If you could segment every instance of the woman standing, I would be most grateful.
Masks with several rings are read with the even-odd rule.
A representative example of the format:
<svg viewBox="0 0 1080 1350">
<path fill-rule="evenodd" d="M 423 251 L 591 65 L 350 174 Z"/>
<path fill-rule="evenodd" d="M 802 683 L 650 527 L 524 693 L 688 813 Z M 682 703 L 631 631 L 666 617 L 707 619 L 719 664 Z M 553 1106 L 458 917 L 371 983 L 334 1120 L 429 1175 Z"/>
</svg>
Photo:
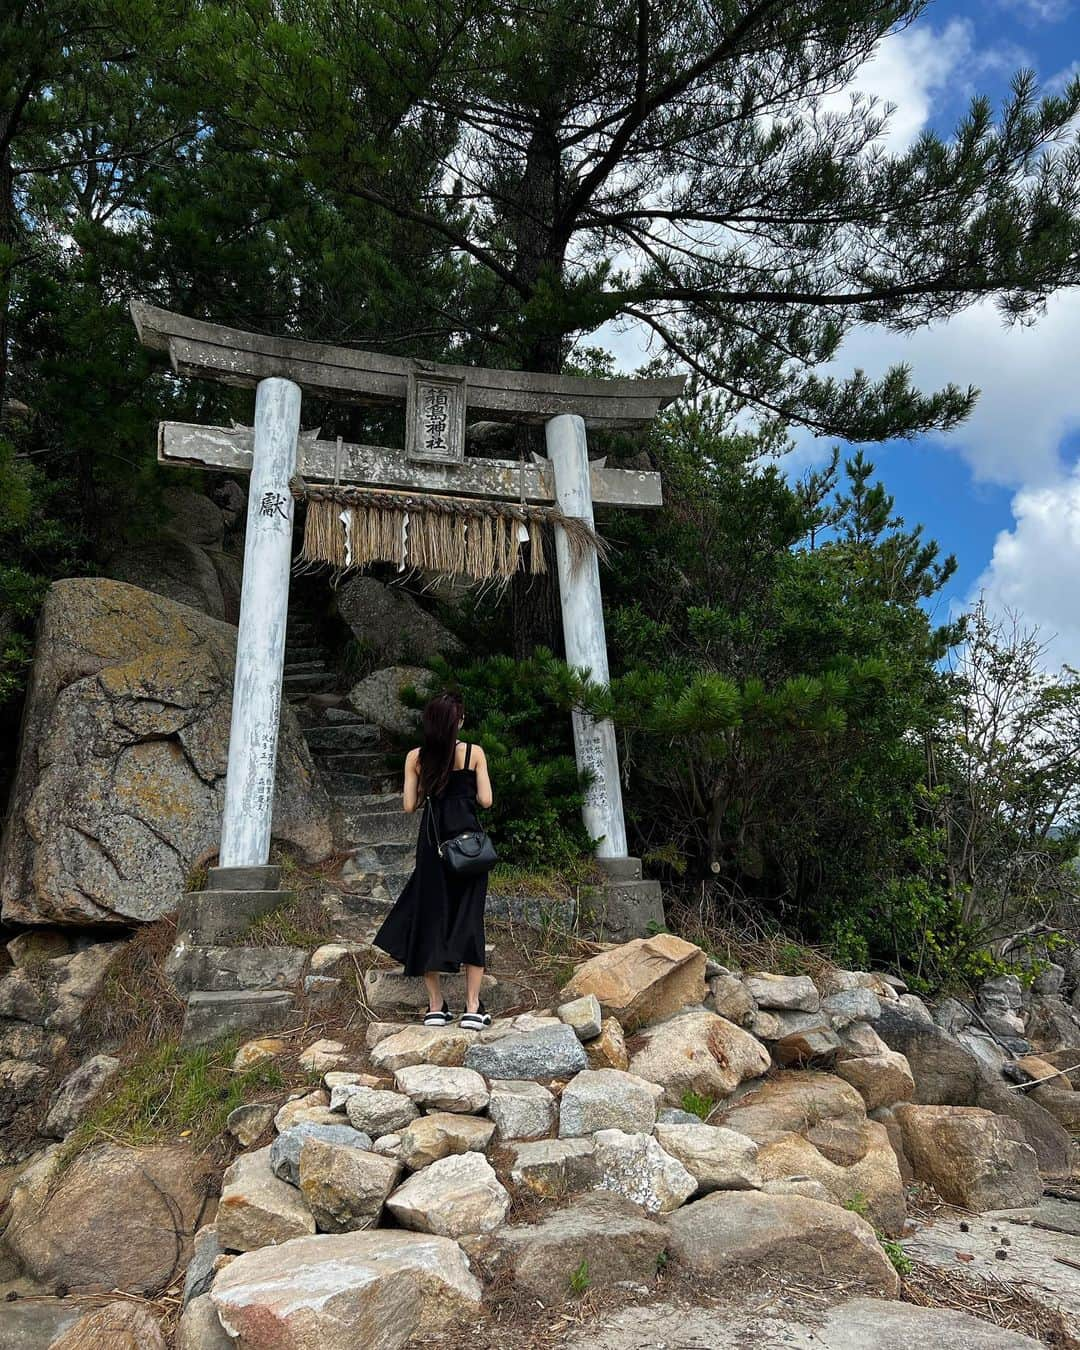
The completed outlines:
<svg viewBox="0 0 1080 1350">
<path fill-rule="evenodd" d="M 485 960 L 484 912 L 488 874 L 462 877 L 447 870 L 438 850 L 439 842 L 467 831 L 479 831 L 475 808 L 492 805 L 492 791 L 483 748 L 458 739 L 464 719 L 463 702 L 459 694 L 447 693 L 433 698 L 422 711 L 423 745 L 410 751 L 405 763 L 404 811 L 422 810 L 414 871 L 373 941 L 402 965 L 406 976 L 423 975 L 429 996 L 429 1009 L 423 1020 L 429 1026 L 445 1026 L 454 1019 L 441 990 L 441 973 L 456 973 L 465 966 L 466 1004 L 460 1023 L 464 1029 L 482 1029 L 492 1021 L 479 998 Z"/>
</svg>

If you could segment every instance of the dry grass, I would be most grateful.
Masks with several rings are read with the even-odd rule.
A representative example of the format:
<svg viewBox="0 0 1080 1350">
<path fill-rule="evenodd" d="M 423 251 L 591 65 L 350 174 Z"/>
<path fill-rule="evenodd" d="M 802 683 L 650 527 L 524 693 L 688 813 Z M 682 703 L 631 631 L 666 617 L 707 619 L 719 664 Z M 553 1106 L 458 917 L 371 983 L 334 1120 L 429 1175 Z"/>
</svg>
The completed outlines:
<svg viewBox="0 0 1080 1350">
<path fill-rule="evenodd" d="M 176 916 L 170 915 L 138 928 L 109 968 L 100 990 L 86 1002 L 72 1046 L 73 1058 L 82 1058 L 107 1046 L 118 1047 L 122 1056 L 144 1046 L 179 1036 L 186 1004 L 165 976 L 164 963 L 175 941 Z"/>
<path fill-rule="evenodd" d="M 993 1277 L 973 1277 L 915 1261 L 912 1272 L 903 1279 L 901 1297 L 905 1301 L 918 1306 L 952 1309 L 976 1316 L 1001 1328 L 1030 1337 L 1057 1350 L 1080 1350 L 1080 1340 L 1072 1336 L 1061 1313 L 1036 1300 L 1022 1285 Z"/>
</svg>

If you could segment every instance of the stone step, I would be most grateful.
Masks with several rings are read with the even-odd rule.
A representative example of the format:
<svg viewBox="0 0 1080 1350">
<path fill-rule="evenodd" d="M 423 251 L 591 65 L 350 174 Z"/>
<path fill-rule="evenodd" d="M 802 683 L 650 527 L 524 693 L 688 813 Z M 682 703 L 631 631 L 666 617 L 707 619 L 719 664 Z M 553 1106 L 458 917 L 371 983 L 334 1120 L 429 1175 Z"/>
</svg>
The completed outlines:
<svg viewBox="0 0 1080 1350">
<path fill-rule="evenodd" d="M 301 693 L 306 694 L 316 692 L 329 692 L 337 686 L 338 678 L 337 672 L 323 671 L 290 675 L 286 674 L 283 679 L 283 688 L 288 696 Z"/>
<path fill-rule="evenodd" d="M 390 792 L 372 793 L 337 797 L 337 803 L 344 812 L 400 812 L 402 808 L 401 794 L 395 790 Z"/>
<path fill-rule="evenodd" d="M 322 772 L 332 774 L 342 774 L 355 773 L 373 775 L 390 773 L 396 776 L 401 772 L 392 762 L 393 758 L 390 753 L 380 749 L 337 751 L 328 752 L 321 749 L 313 750 L 313 756 Z"/>
<path fill-rule="evenodd" d="M 379 843 L 402 842 L 415 843 L 417 837 L 419 817 L 417 813 L 408 814 L 403 811 L 393 812 L 388 811 L 368 812 L 348 812 L 345 818 L 345 826 L 349 839 L 354 843 Z"/>
<path fill-rule="evenodd" d="M 372 724 L 363 722 L 347 723 L 320 724 L 305 729 L 304 736 L 310 750 L 315 754 L 321 754 L 329 757 L 337 753 L 351 752 L 372 747 L 379 738 L 381 730 Z"/>
<path fill-rule="evenodd" d="M 366 719 L 350 707 L 328 707 L 322 709 L 324 721 L 327 726 L 355 725 L 361 723 L 366 724 Z"/>
<path fill-rule="evenodd" d="M 382 788 L 391 788 L 398 782 L 399 774 L 392 769 L 368 774 L 354 773 L 323 773 L 324 784 L 334 797 L 373 793 Z"/>
<path fill-rule="evenodd" d="M 178 991 L 185 996 L 195 992 L 227 992 L 279 990 L 290 991 L 296 988 L 307 964 L 308 952 L 300 948 L 286 947 L 214 946 L 179 942 L 166 960 L 166 973 Z"/>
<path fill-rule="evenodd" d="M 294 661 L 290 660 L 287 652 L 283 672 L 285 678 L 301 674 L 318 673 L 325 672 L 328 668 L 325 660 Z"/>
<path fill-rule="evenodd" d="M 296 644 L 286 641 L 285 656 L 286 663 L 313 661 L 325 661 L 328 657 L 328 650 L 322 645 L 314 645 Z"/>
<path fill-rule="evenodd" d="M 189 1046 L 205 1044 L 230 1035 L 252 1036 L 265 1032 L 280 1030 L 297 1018 L 292 992 L 281 990 L 255 992 L 243 991 L 208 992 L 196 991 L 189 995 L 181 1037 L 182 1045 Z"/>
<path fill-rule="evenodd" d="M 371 899 L 389 904 L 396 900 L 411 875 L 411 869 L 389 870 L 382 869 L 369 871 L 352 870 L 351 859 L 346 861 L 341 873 L 342 884 L 347 893 L 357 897 Z"/>
<path fill-rule="evenodd" d="M 298 617 L 294 617 L 290 615 L 287 621 L 286 631 L 287 641 L 300 643 L 307 642 L 317 642 L 319 638 L 318 626 L 313 621 Z"/>
<path fill-rule="evenodd" d="M 354 868 L 364 872 L 397 871 L 411 867 L 415 853 L 415 841 L 398 841 L 392 840 L 387 842 L 353 841 L 351 848 L 351 863 Z"/>
</svg>

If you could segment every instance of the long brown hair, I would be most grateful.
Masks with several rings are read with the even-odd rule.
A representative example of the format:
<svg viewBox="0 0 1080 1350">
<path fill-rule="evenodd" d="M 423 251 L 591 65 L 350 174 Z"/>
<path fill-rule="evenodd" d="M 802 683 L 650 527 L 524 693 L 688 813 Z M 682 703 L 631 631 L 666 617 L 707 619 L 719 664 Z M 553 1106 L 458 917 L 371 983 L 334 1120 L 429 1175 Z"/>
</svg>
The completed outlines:
<svg viewBox="0 0 1080 1350">
<path fill-rule="evenodd" d="M 422 714 L 423 741 L 419 756 L 420 788 L 424 797 L 430 798 L 441 793 L 446 786 L 453 764 L 459 726 L 464 714 L 463 699 L 459 693 L 449 692 L 438 695 L 427 703 Z"/>
</svg>

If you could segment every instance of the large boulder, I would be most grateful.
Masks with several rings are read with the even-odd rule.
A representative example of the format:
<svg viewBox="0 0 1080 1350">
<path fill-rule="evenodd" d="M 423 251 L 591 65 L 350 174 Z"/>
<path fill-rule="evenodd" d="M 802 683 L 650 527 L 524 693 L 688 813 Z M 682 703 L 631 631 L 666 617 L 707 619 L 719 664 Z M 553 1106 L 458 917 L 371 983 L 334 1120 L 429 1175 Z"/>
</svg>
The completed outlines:
<svg viewBox="0 0 1080 1350">
<path fill-rule="evenodd" d="M 4 921 L 21 923 L 122 924 L 156 919 L 175 907 L 192 866 L 213 855 L 219 843 L 230 719 L 236 629 L 187 606 L 123 583 L 95 577 L 54 582 L 43 606 L 10 812 L 0 851 L 0 892 Z M 273 826 L 274 835 L 314 862 L 332 852 L 331 809 L 291 709 L 282 708 Z"/>
<path fill-rule="evenodd" d="M 146 1306 L 126 1300 L 119 1300 L 85 1313 L 78 1321 L 50 1344 L 49 1350 L 101 1350 L 106 1347 L 110 1350 L 165 1350 L 165 1343 L 157 1320 Z"/>
<path fill-rule="evenodd" d="M 1034 1203 L 1041 1197 L 1043 1188 L 1034 1151 L 1024 1140 L 1023 1131 L 1014 1120 L 977 1108 L 904 1104 L 893 1111 L 902 1131 L 905 1153 L 917 1178 L 932 1185 L 945 1202 L 976 1211 L 1023 1207 Z"/>
<path fill-rule="evenodd" d="M 388 1199 L 387 1208 L 402 1227 L 457 1238 L 466 1234 L 492 1232 L 503 1224 L 511 1198 L 488 1161 L 480 1153 L 468 1151 L 443 1158 L 412 1174 Z"/>
<path fill-rule="evenodd" d="M 299 1187 L 320 1232 L 343 1232 L 377 1226 L 385 1202 L 399 1178 L 401 1166 L 397 1159 L 354 1147 L 350 1144 L 329 1143 L 319 1139 L 305 1139 L 301 1147 L 299 1166 Z"/>
<path fill-rule="evenodd" d="M 698 1191 L 758 1189 L 761 1184 L 761 1174 L 757 1165 L 758 1145 L 748 1137 L 728 1128 L 701 1123 L 662 1123 L 655 1126 L 654 1135 L 664 1151 L 682 1163 L 698 1183 Z"/>
<path fill-rule="evenodd" d="M 29 1167 L 12 1192 L 5 1244 L 27 1275 L 48 1287 L 65 1286 L 73 1292 L 115 1290 L 152 1296 L 167 1287 L 185 1268 L 206 1202 L 208 1180 L 189 1148 L 172 1146 L 137 1148 L 103 1145 L 88 1150 L 65 1168 L 61 1147 L 51 1148 Z"/>
<path fill-rule="evenodd" d="M 418 726 L 417 712 L 402 702 L 402 692 L 410 687 L 424 694 L 433 686 L 434 675 L 422 666 L 394 665 L 375 671 L 354 685 L 347 698 L 351 706 L 369 722 L 400 735 L 415 733 Z"/>
<path fill-rule="evenodd" d="M 899 1279 L 868 1222 L 841 1207 L 796 1195 L 744 1191 L 713 1193 L 666 1216 L 671 1254 L 691 1272 L 729 1277 L 740 1271 L 783 1276 L 786 1280 L 825 1279 L 835 1286 L 854 1287 L 893 1298 L 899 1293 Z"/>
<path fill-rule="evenodd" d="M 414 1335 L 428 1340 L 461 1318 L 479 1313 L 482 1289 L 458 1243 L 444 1237 L 397 1231 L 380 1230 L 299 1239 L 242 1255 L 220 1272 L 209 1295 L 220 1321 L 233 1343 L 247 1350 L 351 1350 L 398 1350 Z"/>
<path fill-rule="evenodd" d="M 639 1037 L 640 1045 L 631 1056 L 630 1069 L 633 1074 L 660 1085 L 669 1104 L 678 1107 L 687 1091 L 717 1101 L 725 1098 L 743 1082 L 763 1075 L 771 1066 L 770 1054 L 755 1037 L 716 1014 L 702 1008 L 691 1008 L 643 1031 Z"/>
<path fill-rule="evenodd" d="M 673 935 L 667 933 L 633 940 L 601 953 L 578 967 L 563 991 L 564 1000 L 570 1000 L 594 993 L 605 1016 L 614 1016 L 628 1033 L 646 1024 L 677 1012 L 687 1005 L 701 1005 L 706 997 L 705 976 L 705 954 L 701 949 Z"/>
<path fill-rule="evenodd" d="M 1011 1118 L 1021 1125 L 1028 1144 L 1035 1150 L 1041 1171 L 1052 1176 L 1068 1176 L 1072 1166 L 1073 1146 L 1071 1136 L 1047 1110 L 1021 1092 L 1011 1091 L 999 1076 L 990 1072 L 948 1032 L 897 1003 L 882 1002 L 882 1015 L 874 1029 L 890 1048 L 906 1056 L 914 1082 L 914 1103 L 932 1105 L 976 1106 Z"/>
<path fill-rule="evenodd" d="M 904 1188 L 898 1159 L 885 1124 L 866 1120 L 858 1130 L 859 1142 L 853 1153 L 841 1161 L 835 1161 L 802 1134 L 791 1132 L 768 1139 L 758 1148 L 757 1165 L 764 1184 L 785 1182 L 795 1178 L 808 1178 L 819 1184 L 833 1204 L 862 1208 L 877 1228 L 892 1236 L 902 1234 L 906 1219 Z"/>
<path fill-rule="evenodd" d="M 277 1176 L 271 1168 L 271 1146 L 238 1156 L 224 1174 L 216 1224 L 218 1240 L 224 1250 L 242 1252 L 316 1232 L 315 1221 L 303 1197 L 295 1187 Z"/>
<path fill-rule="evenodd" d="M 582 1070 L 566 1086 L 561 1096 L 559 1110 L 559 1137 L 582 1137 L 603 1129 L 619 1129 L 630 1133 L 651 1131 L 656 1122 L 657 1112 L 663 1097 L 663 1089 L 658 1085 L 636 1075 L 612 1069 Z"/>
<path fill-rule="evenodd" d="M 678 1207 L 698 1189 L 698 1180 L 677 1158 L 667 1152 L 656 1139 L 643 1133 L 628 1133 L 615 1129 L 599 1130 L 594 1137 L 593 1164 L 595 1171 L 595 1187 L 614 1192 L 640 1206 L 651 1214 L 666 1213 Z"/>
<path fill-rule="evenodd" d="M 596 1192 L 580 1197 L 534 1224 L 503 1227 L 494 1237 L 496 1260 L 504 1265 L 509 1283 L 517 1291 L 550 1306 L 572 1296 L 571 1278 L 580 1270 L 591 1287 L 609 1291 L 624 1281 L 647 1285 L 653 1281 L 668 1238 L 663 1224 L 643 1216 L 638 1206 L 615 1194 Z"/>
<path fill-rule="evenodd" d="M 356 639 L 365 646 L 379 666 L 407 664 L 420 665 L 438 655 L 454 655 L 462 650 L 462 643 L 411 595 L 399 586 L 387 585 L 370 576 L 358 575 L 338 588 L 336 595 L 338 612 L 351 629 Z"/>
<path fill-rule="evenodd" d="M 112 579 L 130 584 L 200 610 L 212 617 L 234 623 L 238 620 L 242 565 L 239 558 L 224 551 L 225 518 L 220 507 L 208 497 L 183 488 L 167 488 L 161 498 L 167 514 L 162 527 L 154 539 L 125 546 L 111 557 L 105 571 Z"/>
</svg>

